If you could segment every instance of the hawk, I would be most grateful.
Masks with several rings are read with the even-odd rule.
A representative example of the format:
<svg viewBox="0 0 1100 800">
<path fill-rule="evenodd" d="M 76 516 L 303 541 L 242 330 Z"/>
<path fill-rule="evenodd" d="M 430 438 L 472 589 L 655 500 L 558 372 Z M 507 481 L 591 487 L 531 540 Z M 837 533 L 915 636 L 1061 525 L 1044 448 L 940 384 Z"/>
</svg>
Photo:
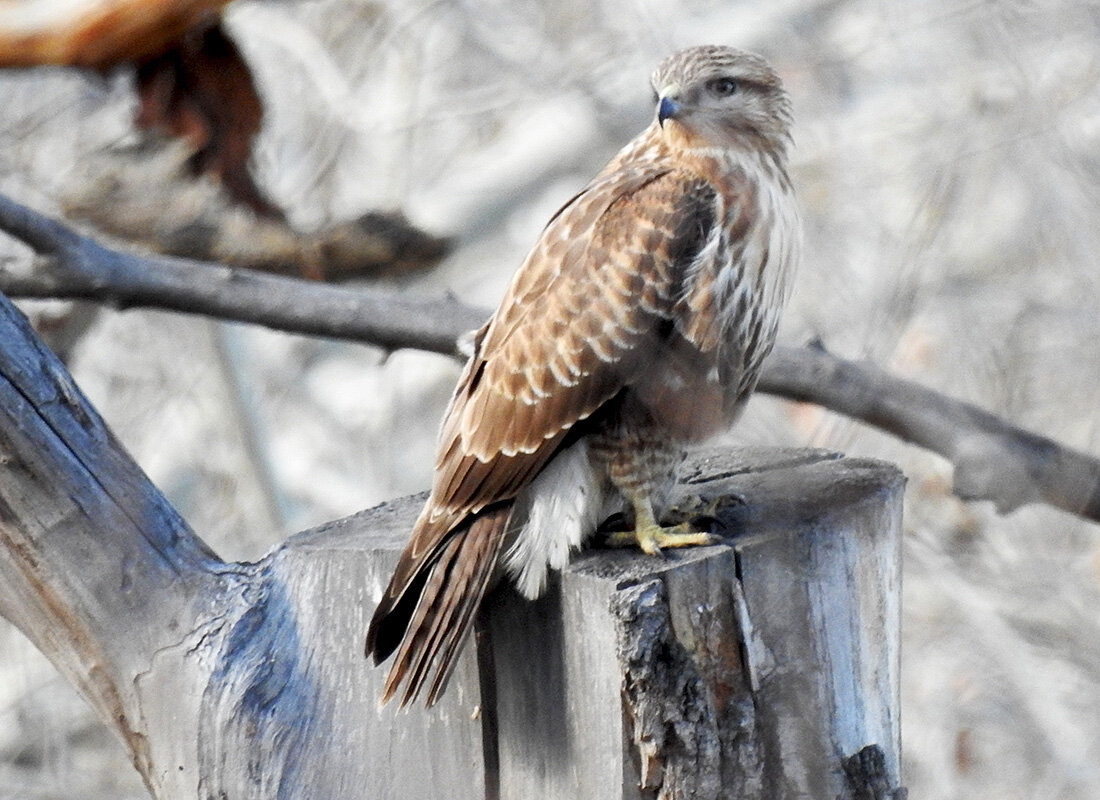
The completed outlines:
<svg viewBox="0 0 1100 800">
<path fill-rule="evenodd" d="M 426 688 L 429 707 L 440 698 L 487 588 L 505 575 L 530 599 L 540 595 L 550 569 L 559 569 L 601 521 L 622 510 L 633 519 L 632 541 L 652 555 L 664 548 L 709 543 L 709 534 L 660 527 L 660 513 L 686 445 L 706 439 L 733 424 L 757 381 L 762 362 L 772 347 L 796 262 L 800 237 L 797 210 L 786 169 L 790 132 L 790 104 L 778 76 L 763 58 L 728 47 L 703 45 L 671 55 L 653 73 L 656 110 L 654 121 L 551 219 L 490 320 L 479 331 L 443 422 L 432 490 L 369 626 L 365 650 L 378 663 L 398 651 L 382 692 L 385 703 L 401 689 L 401 705 L 414 701 Z"/>
</svg>

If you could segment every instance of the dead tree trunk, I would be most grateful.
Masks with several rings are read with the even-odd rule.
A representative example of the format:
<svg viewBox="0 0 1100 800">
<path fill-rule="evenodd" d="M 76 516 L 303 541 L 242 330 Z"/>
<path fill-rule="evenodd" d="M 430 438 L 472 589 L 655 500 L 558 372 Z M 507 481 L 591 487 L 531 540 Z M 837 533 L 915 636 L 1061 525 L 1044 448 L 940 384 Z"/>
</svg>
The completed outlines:
<svg viewBox="0 0 1100 800">
<path fill-rule="evenodd" d="M 0 612 L 30 636 L 119 734 L 155 798 L 339 800 L 346 798 L 805 798 L 900 799 L 898 702 L 899 568 L 901 477 L 892 466 L 815 451 L 710 452 L 694 458 L 684 476 L 683 494 L 722 498 L 716 522 L 730 543 L 656 559 L 629 552 L 592 551 L 575 560 L 539 602 L 527 603 L 505 588 L 493 593 L 443 702 L 430 712 L 376 707 L 382 675 L 361 657 L 366 622 L 418 510 L 419 498 L 406 498 L 295 536 L 255 565 L 221 562 L 186 525 L 119 446 L 56 359 L 38 343 L 18 312 L 2 300 L 0 317 Z"/>
</svg>

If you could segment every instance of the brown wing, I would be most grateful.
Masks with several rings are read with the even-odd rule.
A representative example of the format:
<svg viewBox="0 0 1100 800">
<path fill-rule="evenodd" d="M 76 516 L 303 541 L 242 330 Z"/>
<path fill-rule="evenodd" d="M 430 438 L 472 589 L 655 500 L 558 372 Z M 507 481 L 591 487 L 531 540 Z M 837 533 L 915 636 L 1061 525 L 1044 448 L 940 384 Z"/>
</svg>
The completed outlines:
<svg viewBox="0 0 1100 800">
<path fill-rule="evenodd" d="M 413 560 L 433 551 L 455 522 L 489 505 L 513 497 L 540 471 L 574 423 L 587 417 L 631 382 L 644 363 L 675 302 L 683 267 L 700 245 L 700 234 L 710 229 L 714 211 L 714 192 L 705 181 L 677 172 L 652 169 L 589 188 L 553 220 L 515 278 L 499 309 L 480 335 L 477 350 L 464 371 L 443 424 L 432 496 L 407 552 Z"/>
<path fill-rule="evenodd" d="M 415 621 L 420 609 L 436 605 L 442 575 L 426 575 L 446 551 L 448 564 L 456 560 L 454 538 L 463 538 L 483 513 L 499 518 L 499 504 L 511 501 L 543 468 L 574 424 L 586 418 L 632 382 L 668 326 L 682 274 L 714 223 L 715 193 L 705 181 L 672 169 L 623 170 L 595 182 L 554 217 L 516 276 L 497 312 L 477 337 L 475 354 L 466 366 L 444 421 L 432 492 L 368 632 L 368 650 L 380 661 L 404 638 L 406 643 L 389 679 L 393 686 L 407 670 L 424 671 L 433 649 Z M 403 598 L 406 593 L 420 595 L 416 612 Z M 409 652 L 412 638 L 425 643 L 419 652 Z"/>
</svg>

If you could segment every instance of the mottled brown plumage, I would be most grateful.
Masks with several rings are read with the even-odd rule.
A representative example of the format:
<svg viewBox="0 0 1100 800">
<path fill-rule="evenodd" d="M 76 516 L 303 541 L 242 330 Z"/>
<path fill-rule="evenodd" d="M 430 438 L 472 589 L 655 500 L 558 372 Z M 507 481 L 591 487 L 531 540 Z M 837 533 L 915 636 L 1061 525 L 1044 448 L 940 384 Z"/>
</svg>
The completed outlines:
<svg viewBox="0 0 1100 800">
<path fill-rule="evenodd" d="M 621 509 L 633 513 L 637 543 L 646 551 L 705 541 L 705 536 L 676 537 L 655 523 L 684 446 L 704 439 L 732 424 L 756 382 L 763 359 L 771 348 L 796 258 L 799 237 L 795 206 L 785 169 L 789 132 L 789 105 L 777 76 L 761 58 L 727 47 L 701 47 L 682 51 L 663 62 L 652 78 L 659 102 L 655 121 L 551 219 L 492 318 L 480 331 L 443 423 L 432 492 L 371 622 L 366 649 L 378 662 L 397 651 L 382 697 L 387 701 L 402 686 L 403 705 L 426 689 L 429 706 L 439 698 L 488 585 L 503 571 L 530 597 L 539 595 L 549 568 L 560 568 L 601 519 Z"/>
</svg>

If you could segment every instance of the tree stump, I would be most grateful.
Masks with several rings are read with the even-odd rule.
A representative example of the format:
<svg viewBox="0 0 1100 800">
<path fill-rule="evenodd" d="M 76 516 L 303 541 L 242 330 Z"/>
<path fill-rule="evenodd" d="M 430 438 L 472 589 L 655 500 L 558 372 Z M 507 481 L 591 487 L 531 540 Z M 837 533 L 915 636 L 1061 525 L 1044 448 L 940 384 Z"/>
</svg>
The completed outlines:
<svg viewBox="0 0 1100 800">
<path fill-rule="evenodd" d="M 51 353 L 39 344 L 17 311 L 0 299 L 0 612 L 22 629 L 84 693 L 104 721 L 118 732 L 154 797 L 169 799 L 522 798 L 799 798 L 899 800 L 898 660 L 901 475 L 890 465 L 817 451 L 730 450 L 698 453 L 683 472 L 682 495 L 720 498 L 714 522 L 729 543 L 654 558 L 627 551 L 592 550 L 576 558 L 538 602 L 528 603 L 504 586 L 490 596 L 442 703 L 430 711 L 377 707 L 383 674 L 362 657 L 365 628 L 423 498 L 402 499 L 293 537 L 256 564 L 223 563 L 203 544 L 127 456 Z"/>
</svg>

